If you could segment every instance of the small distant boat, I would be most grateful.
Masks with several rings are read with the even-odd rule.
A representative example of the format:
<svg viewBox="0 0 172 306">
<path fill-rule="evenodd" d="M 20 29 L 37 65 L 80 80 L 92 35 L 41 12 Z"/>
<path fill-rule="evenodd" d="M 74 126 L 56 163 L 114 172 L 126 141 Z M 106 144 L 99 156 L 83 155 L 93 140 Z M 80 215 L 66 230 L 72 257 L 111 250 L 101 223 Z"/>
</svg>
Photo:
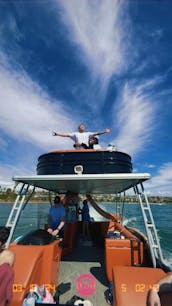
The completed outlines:
<svg viewBox="0 0 172 306">
<path fill-rule="evenodd" d="M 71 282 L 71 288 L 67 293 L 62 295 L 58 305 L 62 305 L 74 295 L 78 294 L 77 288 L 84 289 L 78 292 L 83 293 L 87 291 L 87 295 L 79 295 L 91 301 L 94 306 L 106 306 L 110 287 L 113 294 L 112 305 L 117 306 L 145 306 L 147 293 L 150 288 L 157 287 L 160 279 L 172 271 L 165 263 L 163 257 L 151 209 L 144 188 L 143 183 L 151 177 L 148 173 L 132 173 L 132 164 L 131 157 L 127 154 L 122 152 L 105 150 L 65 150 L 52 152 L 42 155 L 38 159 L 37 174 L 30 176 L 16 176 L 12 179 L 21 186 L 6 224 L 12 229 L 8 242 L 8 246 L 16 255 L 16 260 L 14 264 L 15 277 L 13 298 L 11 306 L 21 306 L 25 295 L 33 284 L 41 285 L 45 283 L 52 292 L 59 283 Z M 12 241 L 13 234 L 22 211 L 30 198 L 30 186 L 34 191 L 36 187 L 63 195 L 67 193 L 73 197 L 87 194 L 90 203 L 96 211 L 106 218 L 106 221 L 90 221 L 90 237 L 88 241 L 82 239 L 82 221 L 77 220 L 67 223 L 65 230 L 63 241 L 58 238 L 54 240 L 44 229 L 38 229 L 23 236 L 16 241 Z M 131 187 L 140 204 L 146 235 L 135 228 L 123 226 L 123 209 L 125 194 Z M 110 214 L 102 209 L 94 200 L 94 195 L 101 194 L 115 194 L 120 201 L 114 203 L 114 213 Z"/>
</svg>

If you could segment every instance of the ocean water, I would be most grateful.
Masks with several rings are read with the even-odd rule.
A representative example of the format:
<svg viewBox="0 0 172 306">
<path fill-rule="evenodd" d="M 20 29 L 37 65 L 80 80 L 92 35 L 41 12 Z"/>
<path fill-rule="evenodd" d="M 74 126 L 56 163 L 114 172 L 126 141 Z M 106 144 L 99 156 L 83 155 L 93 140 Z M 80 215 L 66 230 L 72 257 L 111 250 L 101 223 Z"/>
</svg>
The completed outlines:
<svg viewBox="0 0 172 306">
<path fill-rule="evenodd" d="M 160 243 L 165 261 L 172 266 L 172 204 L 151 204 L 151 209 L 153 214 L 156 227 L 158 232 L 158 236 L 160 240 Z M 27 204 L 25 208 L 21 213 L 21 217 L 17 225 L 13 238 L 14 239 L 21 235 L 25 234 L 31 230 L 39 228 L 44 228 L 44 224 L 47 223 L 47 216 L 49 209 L 49 204 L 38 204 Z M 141 231 L 145 232 L 140 206 L 136 204 L 124 204 L 124 224 L 128 226 L 139 228 Z M 0 204 L 0 225 L 5 225 L 12 206 L 11 204 Z M 115 205 L 111 204 L 101 203 L 101 208 L 111 213 L 115 213 Z M 104 220 L 91 206 L 90 208 L 90 215 L 95 221 L 99 221 Z"/>
</svg>

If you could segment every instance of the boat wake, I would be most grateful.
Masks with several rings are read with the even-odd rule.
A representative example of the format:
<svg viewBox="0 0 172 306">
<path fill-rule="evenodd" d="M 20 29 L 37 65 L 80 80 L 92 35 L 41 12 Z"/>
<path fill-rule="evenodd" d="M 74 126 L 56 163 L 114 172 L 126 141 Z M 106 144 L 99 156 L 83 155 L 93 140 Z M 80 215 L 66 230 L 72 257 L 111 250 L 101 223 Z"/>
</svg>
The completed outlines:
<svg viewBox="0 0 172 306">
<path fill-rule="evenodd" d="M 172 254 L 170 252 L 166 251 L 163 250 L 164 260 L 165 264 L 168 266 L 170 266 L 172 272 Z"/>
<path fill-rule="evenodd" d="M 123 221 L 123 225 L 125 226 L 129 225 L 134 224 L 137 222 L 137 218 L 135 217 L 131 217 L 129 218 L 125 218 Z"/>
</svg>

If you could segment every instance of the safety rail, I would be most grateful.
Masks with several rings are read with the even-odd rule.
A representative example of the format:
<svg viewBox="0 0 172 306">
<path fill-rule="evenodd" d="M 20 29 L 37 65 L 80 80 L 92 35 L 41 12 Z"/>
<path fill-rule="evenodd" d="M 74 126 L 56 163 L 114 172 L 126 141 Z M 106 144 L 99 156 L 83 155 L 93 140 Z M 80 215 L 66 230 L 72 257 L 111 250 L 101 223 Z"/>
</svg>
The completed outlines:
<svg viewBox="0 0 172 306">
<path fill-rule="evenodd" d="M 19 191 L 13 206 L 11 210 L 10 214 L 6 223 L 6 227 L 9 227 L 10 229 L 10 234 L 6 243 L 7 248 L 10 243 L 15 229 L 19 219 L 21 213 L 25 206 L 28 201 L 25 202 L 26 196 L 28 192 L 29 188 L 30 185 L 28 184 L 23 183 Z"/>
</svg>

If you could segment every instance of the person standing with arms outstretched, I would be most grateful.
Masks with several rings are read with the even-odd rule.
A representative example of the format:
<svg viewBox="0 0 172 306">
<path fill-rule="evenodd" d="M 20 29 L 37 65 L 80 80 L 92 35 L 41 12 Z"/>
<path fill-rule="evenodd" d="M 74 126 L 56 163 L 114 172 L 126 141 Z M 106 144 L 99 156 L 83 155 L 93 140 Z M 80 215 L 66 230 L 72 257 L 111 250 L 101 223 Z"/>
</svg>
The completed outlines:
<svg viewBox="0 0 172 306">
<path fill-rule="evenodd" d="M 89 142 L 91 137 L 92 137 L 100 135 L 111 132 L 111 129 L 108 128 L 102 131 L 96 132 L 86 132 L 86 130 L 84 124 L 80 124 L 78 128 L 78 132 L 68 133 L 58 133 L 53 131 L 52 134 L 54 136 L 68 137 L 72 139 L 75 142 L 74 147 L 76 148 L 80 148 L 89 149 L 90 142 L 89 144 Z"/>
</svg>

